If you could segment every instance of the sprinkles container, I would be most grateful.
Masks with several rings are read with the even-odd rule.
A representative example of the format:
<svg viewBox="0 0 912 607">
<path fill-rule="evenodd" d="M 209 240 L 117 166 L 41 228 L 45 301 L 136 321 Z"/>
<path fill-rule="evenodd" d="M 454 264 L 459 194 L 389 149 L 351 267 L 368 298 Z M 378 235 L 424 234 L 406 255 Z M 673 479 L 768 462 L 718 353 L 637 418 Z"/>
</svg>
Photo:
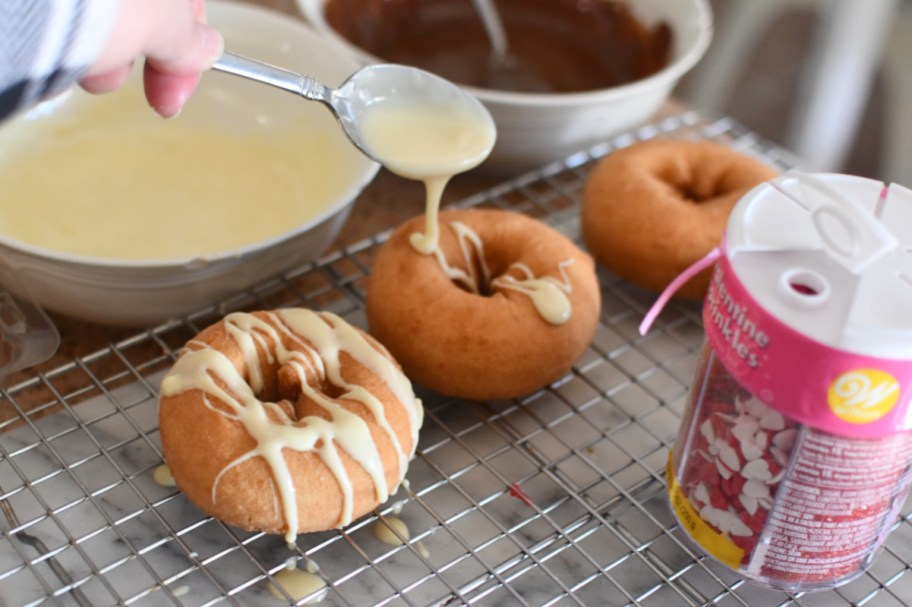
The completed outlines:
<svg viewBox="0 0 912 607">
<path fill-rule="evenodd" d="M 873 561 L 895 521 L 912 482 L 912 260 L 912 190 L 857 177 L 791 173 L 751 190 L 732 210 L 723 244 L 692 271 L 717 261 L 702 312 L 706 334 L 681 431 L 667 465 L 669 501 L 682 529 L 702 550 L 747 578 L 778 589 L 800 591 L 830 588 L 858 576 Z"/>
</svg>

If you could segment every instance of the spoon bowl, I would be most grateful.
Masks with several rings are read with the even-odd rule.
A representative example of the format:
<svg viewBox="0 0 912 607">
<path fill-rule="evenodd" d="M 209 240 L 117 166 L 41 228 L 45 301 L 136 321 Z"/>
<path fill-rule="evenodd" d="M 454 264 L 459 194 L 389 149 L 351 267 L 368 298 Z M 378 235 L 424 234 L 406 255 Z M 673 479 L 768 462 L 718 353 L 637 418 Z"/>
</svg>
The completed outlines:
<svg viewBox="0 0 912 607">
<path fill-rule="evenodd" d="M 464 122 L 474 122 L 491 131 L 490 146 L 479 150 L 470 160 L 470 166 L 464 166 L 459 170 L 468 170 L 485 159 L 493 147 L 494 121 L 486 107 L 472 95 L 444 78 L 418 68 L 393 64 L 373 64 L 358 70 L 335 89 L 321 83 L 311 76 L 294 72 L 226 51 L 213 65 L 213 69 L 264 83 L 299 95 L 309 100 L 320 102 L 330 109 L 353 144 L 368 157 L 386 166 L 396 161 L 379 150 L 376 142 L 371 140 L 364 130 L 365 116 L 381 107 L 402 110 L 431 110 L 445 118 L 459 118 Z"/>
<path fill-rule="evenodd" d="M 393 159 L 381 152 L 363 128 L 366 114 L 375 112 L 381 107 L 417 111 L 421 109 L 437 111 L 443 119 L 460 120 L 481 124 L 492 133 L 491 145 L 479 151 L 482 157 L 469 159 L 473 166 L 481 162 L 490 152 L 493 145 L 494 122 L 488 110 L 473 96 L 449 81 L 424 70 L 396 64 L 378 64 L 363 68 L 351 76 L 337 89 L 330 94 L 328 103 L 351 140 L 370 157 L 387 167 Z M 466 171 L 471 165 L 461 168 Z"/>
</svg>

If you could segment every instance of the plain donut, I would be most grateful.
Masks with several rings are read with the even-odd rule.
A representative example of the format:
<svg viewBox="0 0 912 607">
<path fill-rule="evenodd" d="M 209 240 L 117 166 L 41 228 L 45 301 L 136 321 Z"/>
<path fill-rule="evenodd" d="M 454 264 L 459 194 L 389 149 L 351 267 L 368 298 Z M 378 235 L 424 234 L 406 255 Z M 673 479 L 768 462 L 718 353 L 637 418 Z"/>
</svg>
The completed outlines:
<svg viewBox="0 0 912 607">
<path fill-rule="evenodd" d="M 341 527 L 384 501 L 403 480 L 408 460 L 413 456 L 423 413 L 409 382 L 386 350 L 373 339 L 335 315 L 300 309 L 288 309 L 271 312 L 233 313 L 199 333 L 184 349 L 161 383 L 160 430 L 164 456 L 181 491 L 203 511 L 223 521 L 245 529 L 284 534 L 290 543 L 298 533 Z"/>
<path fill-rule="evenodd" d="M 482 256 L 489 267 L 490 279 L 478 295 L 458 286 L 447 276 L 433 255 L 419 253 L 410 243 L 410 237 L 422 229 L 424 216 L 416 217 L 398 228 L 384 245 L 373 263 L 367 295 L 367 316 L 370 333 L 387 346 L 413 381 L 444 395 L 476 400 L 510 398 L 532 392 L 560 378 L 587 348 L 596 328 L 600 306 L 600 294 L 592 259 L 569 239 L 543 223 L 518 213 L 492 210 L 441 211 L 439 249 L 451 266 L 480 273 L 477 255 L 472 255 L 467 268 L 456 228 L 463 225 L 475 233 L 483 246 Z M 546 321 L 530 296 L 512 287 L 511 281 L 530 275 L 570 286 L 566 296 L 572 313 L 563 325 Z"/>
<path fill-rule="evenodd" d="M 684 270 L 719 244 L 730 212 L 737 201 L 753 187 L 776 176 L 775 170 L 759 161 L 720 144 L 704 141 L 662 139 L 641 142 L 613 152 L 601 160 L 590 174 L 583 192 L 582 227 L 584 242 L 599 263 L 630 282 L 651 290 L 660 291 Z M 686 297 L 702 298 L 709 283 L 709 269 L 686 283 L 676 294 Z"/>
</svg>

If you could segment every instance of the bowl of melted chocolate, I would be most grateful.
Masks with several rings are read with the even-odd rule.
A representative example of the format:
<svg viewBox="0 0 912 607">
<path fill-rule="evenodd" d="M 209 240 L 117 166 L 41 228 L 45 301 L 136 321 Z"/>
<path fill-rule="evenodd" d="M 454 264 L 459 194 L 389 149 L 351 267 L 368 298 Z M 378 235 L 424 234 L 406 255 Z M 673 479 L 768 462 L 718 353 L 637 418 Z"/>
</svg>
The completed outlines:
<svg viewBox="0 0 912 607">
<path fill-rule="evenodd" d="M 518 173 L 566 156 L 650 120 L 684 74 L 703 56 L 712 35 L 712 16 L 707 0 L 492 0 L 500 17 L 507 44 L 506 60 L 497 58 L 473 0 L 296 0 L 307 19 L 319 31 L 363 63 L 390 62 L 416 66 L 435 73 L 469 89 L 490 109 L 498 128 L 498 142 L 489 160 L 481 166 L 495 173 Z"/>
</svg>

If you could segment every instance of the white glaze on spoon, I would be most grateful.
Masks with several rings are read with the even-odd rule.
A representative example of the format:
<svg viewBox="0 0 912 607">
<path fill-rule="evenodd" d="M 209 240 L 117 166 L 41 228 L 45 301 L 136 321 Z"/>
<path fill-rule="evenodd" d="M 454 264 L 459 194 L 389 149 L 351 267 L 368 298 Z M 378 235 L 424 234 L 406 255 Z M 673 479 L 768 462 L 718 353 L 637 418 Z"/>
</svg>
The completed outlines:
<svg viewBox="0 0 912 607">
<path fill-rule="evenodd" d="M 482 113 L 460 98 L 449 104 L 424 105 L 384 103 L 369 107 L 363 116 L 362 131 L 365 142 L 372 153 L 389 170 L 403 177 L 424 182 L 426 191 L 426 233 L 412 235 L 411 243 L 419 252 L 430 254 L 436 249 L 439 237 L 438 214 L 443 191 L 452 176 L 475 167 L 491 153 L 496 137 L 496 129 L 488 113 Z"/>
</svg>

